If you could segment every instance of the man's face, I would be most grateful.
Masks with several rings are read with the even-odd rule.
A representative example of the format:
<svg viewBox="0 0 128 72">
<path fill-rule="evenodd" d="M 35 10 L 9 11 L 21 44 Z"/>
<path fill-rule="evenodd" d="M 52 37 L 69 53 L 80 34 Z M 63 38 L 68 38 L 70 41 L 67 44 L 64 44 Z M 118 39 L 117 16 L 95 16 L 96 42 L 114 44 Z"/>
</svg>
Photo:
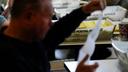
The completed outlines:
<svg viewBox="0 0 128 72">
<path fill-rule="evenodd" d="M 37 24 L 35 25 L 36 27 L 35 26 L 36 30 L 35 28 L 36 33 L 39 33 L 40 35 L 40 37 L 44 37 L 48 31 L 52 24 L 51 22 L 53 11 L 51 3 L 51 1 L 47 0 L 41 0 L 42 4 L 41 7 L 41 11 L 39 12 L 38 10 L 36 13 L 36 17 L 33 19 L 36 19 L 33 23 Z"/>
</svg>

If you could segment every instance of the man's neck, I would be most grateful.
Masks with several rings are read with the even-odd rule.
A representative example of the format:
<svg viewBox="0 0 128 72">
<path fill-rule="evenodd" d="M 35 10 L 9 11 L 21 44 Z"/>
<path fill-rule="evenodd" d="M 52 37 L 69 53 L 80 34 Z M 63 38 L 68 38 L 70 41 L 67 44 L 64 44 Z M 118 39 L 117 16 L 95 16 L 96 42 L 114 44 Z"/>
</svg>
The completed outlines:
<svg viewBox="0 0 128 72">
<path fill-rule="evenodd" d="M 28 43 L 35 41 L 39 41 L 40 39 L 39 40 L 37 36 L 39 36 L 35 34 L 37 33 L 33 34 L 35 33 L 30 29 L 27 28 L 29 27 L 24 27 L 23 25 L 19 25 L 19 24 L 23 24 L 16 21 L 11 21 L 8 27 L 4 32 L 4 34 L 11 37 L 25 42 L 30 42 Z M 21 22 L 22 22 L 22 21 L 21 20 Z M 23 23 L 24 23 L 24 22 L 23 21 Z"/>
</svg>

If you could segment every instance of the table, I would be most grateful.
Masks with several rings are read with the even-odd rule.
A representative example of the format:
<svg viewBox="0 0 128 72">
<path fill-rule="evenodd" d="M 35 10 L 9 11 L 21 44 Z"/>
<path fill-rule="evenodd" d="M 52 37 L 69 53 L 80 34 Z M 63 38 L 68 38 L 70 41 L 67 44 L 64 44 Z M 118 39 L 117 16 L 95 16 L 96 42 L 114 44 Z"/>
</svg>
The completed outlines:
<svg viewBox="0 0 128 72">
<path fill-rule="evenodd" d="M 96 71 L 97 72 L 121 72 L 119 67 L 118 62 L 120 60 L 116 59 L 110 59 L 106 60 L 94 60 L 89 62 L 98 62 L 99 66 Z M 71 61 L 69 62 L 64 62 L 64 65 L 67 71 L 68 70 L 70 72 L 75 72 L 75 70 L 77 66 L 78 62 L 76 61 Z"/>
</svg>

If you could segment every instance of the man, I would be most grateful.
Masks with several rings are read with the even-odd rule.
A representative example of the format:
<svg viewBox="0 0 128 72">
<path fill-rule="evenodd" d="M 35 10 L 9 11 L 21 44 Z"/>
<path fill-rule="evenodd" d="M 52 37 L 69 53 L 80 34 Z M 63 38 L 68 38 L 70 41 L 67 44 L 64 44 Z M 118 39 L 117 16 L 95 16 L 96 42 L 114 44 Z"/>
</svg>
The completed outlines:
<svg viewBox="0 0 128 72">
<path fill-rule="evenodd" d="M 93 11 L 99 9 L 103 9 L 105 4 L 105 1 L 103 0 L 93 0 L 87 5 L 75 10 L 61 19 L 52 26 L 51 22 L 52 14 L 53 10 L 52 9 L 51 1 L 49 0 L 14 0 L 14 1 L 11 12 L 11 17 L 9 25 L 4 31 L 0 33 L 0 51 L 1 63 L 0 61 L 1 68 L 0 70 L 6 72 L 9 70 L 9 71 L 16 72 L 50 72 L 48 60 L 47 52 L 49 49 L 49 48 L 53 49 L 60 43 L 64 40 L 64 38 L 69 36 L 75 29 L 80 23 L 83 20 Z M 86 56 L 83 60 L 78 66 L 76 71 L 79 72 L 93 72 L 98 67 L 97 63 L 93 65 L 84 65 L 84 61 L 86 60 L 88 56 Z"/>
<path fill-rule="evenodd" d="M 109 5 L 114 5 L 118 4 L 121 0 L 106 0 L 108 6 Z"/>
<path fill-rule="evenodd" d="M 0 29 L 4 24 L 5 26 L 4 22 L 6 22 L 6 18 L 4 16 L 0 15 Z"/>
<path fill-rule="evenodd" d="M 7 19 L 10 15 L 10 11 L 13 4 L 13 0 L 7 0 L 7 2 L 4 10 L 1 15 L 5 16 Z"/>
<path fill-rule="evenodd" d="M 2 0 L 0 0 L 0 13 L 1 15 L 4 10 L 4 9 L 2 5 Z"/>
<path fill-rule="evenodd" d="M 119 5 L 127 9 L 128 9 L 128 0 L 106 0 L 108 6 L 109 5 Z"/>
</svg>

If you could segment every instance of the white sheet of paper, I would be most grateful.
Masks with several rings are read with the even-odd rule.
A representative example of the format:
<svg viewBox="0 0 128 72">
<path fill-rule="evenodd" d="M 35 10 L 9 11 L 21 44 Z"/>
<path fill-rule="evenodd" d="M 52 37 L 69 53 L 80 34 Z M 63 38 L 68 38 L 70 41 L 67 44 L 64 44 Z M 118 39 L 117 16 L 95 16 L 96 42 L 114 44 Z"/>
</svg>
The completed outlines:
<svg viewBox="0 0 128 72">
<path fill-rule="evenodd" d="M 103 17 L 102 13 L 99 17 L 99 18 L 96 23 L 96 27 L 90 32 L 84 45 L 80 50 L 79 52 L 78 61 L 79 62 L 88 54 L 89 54 L 89 58 L 88 59 L 85 63 L 85 64 L 89 64 L 90 58 L 92 55 L 95 49 L 95 42 L 99 34 L 101 28 L 100 27 L 101 22 L 103 18 Z"/>
</svg>

